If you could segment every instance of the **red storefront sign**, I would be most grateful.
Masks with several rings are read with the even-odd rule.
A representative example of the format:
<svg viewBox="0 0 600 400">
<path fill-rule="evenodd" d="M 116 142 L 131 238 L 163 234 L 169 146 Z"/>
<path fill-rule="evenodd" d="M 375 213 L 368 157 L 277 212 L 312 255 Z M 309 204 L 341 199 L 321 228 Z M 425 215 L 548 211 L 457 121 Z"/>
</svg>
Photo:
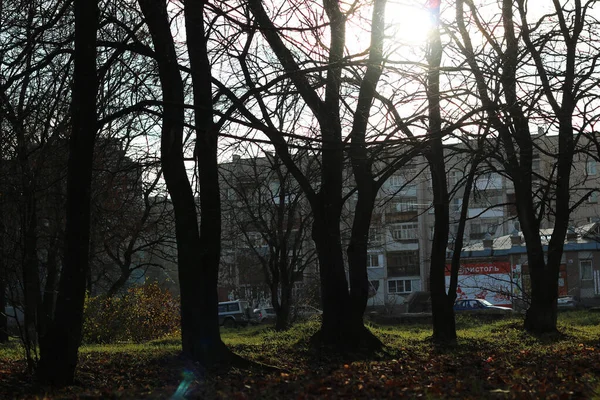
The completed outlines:
<svg viewBox="0 0 600 400">
<path fill-rule="evenodd" d="M 511 271 L 510 263 L 506 261 L 490 261 L 492 262 L 487 262 L 469 263 L 461 264 L 459 271 L 459 275 L 477 275 L 500 274 L 509 274 Z M 446 266 L 445 275 L 450 277 L 450 266 L 448 263 Z"/>
</svg>

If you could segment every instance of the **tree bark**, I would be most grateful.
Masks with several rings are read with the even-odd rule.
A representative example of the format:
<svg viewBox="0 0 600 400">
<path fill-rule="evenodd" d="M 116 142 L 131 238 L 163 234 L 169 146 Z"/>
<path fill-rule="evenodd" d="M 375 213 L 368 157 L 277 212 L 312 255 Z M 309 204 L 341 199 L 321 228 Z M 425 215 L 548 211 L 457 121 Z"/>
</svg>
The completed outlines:
<svg viewBox="0 0 600 400">
<path fill-rule="evenodd" d="M 213 121 L 212 79 L 210 62 L 208 58 L 207 40 L 204 21 L 204 2 L 193 0 L 184 0 L 184 12 L 186 28 L 187 45 L 192 77 L 196 136 L 195 154 L 200 191 L 200 208 L 199 267 L 180 269 L 180 279 L 182 283 L 182 318 L 191 323 L 194 334 L 184 346 L 184 352 L 192 355 L 194 359 L 203 361 L 208 364 L 214 364 L 231 357 L 231 353 L 221 340 L 218 319 L 218 273 L 221 251 L 221 209 L 218 162 L 218 132 Z M 189 295 L 189 302 L 184 305 L 183 298 L 184 289 Z"/>
<path fill-rule="evenodd" d="M 430 10 L 432 19 L 435 23 L 430 34 L 429 44 L 427 93 L 429 120 L 429 146 L 424 152 L 429 164 L 432 178 L 434 217 L 434 236 L 431 249 L 430 272 L 430 288 L 432 304 L 433 332 L 433 340 L 441 344 L 448 344 L 456 341 L 456 330 L 453 306 L 455 297 L 446 293 L 445 275 L 449 225 L 449 199 L 446 176 L 443 140 L 441 133 L 441 122 L 439 78 L 442 53 L 442 49 L 439 25 L 440 9 L 439 3 L 438 6 Z"/>
<path fill-rule="evenodd" d="M 362 322 L 368 299 L 369 289 L 369 284 L 367 270 L 367 256 L 369 232 L 372 214 L 375 204 L 374 200 L 376 192 L 366 193 L 366 189 L 363 185 L 363 192 L 359 193 L 359 197 L 355 208 L 350 240 L 347 250 L 347 254 L 349 267 L 350 297 L 351 318 L 357 322 Z"/>
<path fill-rule="evenodd" d="M 8 330 L 7 317 L 4 313 L 7 305 L 6 296 L 7 283 L 6 280 L 4 267 L 5 269 L 4 261 L 2 257 L 0 257 L 0 343 L 4 343 L 8 342 Z M 2 255 L 5 254 L 1 251 L 4 249 L 0 246 L 0 254 Z M 0 213 L 0 222 L 2 217 Z M 2 241 L 1 237 L 0 241 Z"/>
<path fill-rule="evenodd" d="M 372 171 L 372 162 L 367 151 L 366 134 L 370 111 L 374 100 L 377 84 L 382 73 L 383 57 L 383 45 L 385 25 L 385 12 L 386 0 L 378 0 L 374 2 L 372 15 L 371 44 L 367 69 L 360 86 L 357 106 L 354 114 L 353 125 L 350 135 L 351 140 L 349 153 L 356 185 L 358 198 L 354 214 L 350 240 L 347 250 L 349 269 L 351 318 L 358 324 L 362 322 L 368 299 L 369 284 L 367 270 L 367 257 L 369 230 L 377 193 L 382 182 L 376 183 Z"/>
<path fill-rule="evenodd" d="M 55 318 L 46 335 L 40 341 L 40 360 L 37 377 L 43 382 L 57 386 L 73 384 L 81 339 L 87 270 L 89 265 L 90 221 L 90 200 L 94 141 L 97 129 L 96 98 L 98 87 L 96 69 L 96 39 L 99 15 L 97 2 L 88 0 L 74 0 L 75 24 L 74 81 L 72 92 L 72 129 L 68 165 L 66 229 L 64 264 L 59 286 Z"/>
<path fill-rule="evenodd" d="M 219 252 L 220 226 L 204 226 L 208 228 L 217 229 L 216 236 L 205 236 L 201 241 L 194 197 L 185 167 L 183 155 L 184 92 L 169 22 L 166 4 L 163 0 L 138 0 L 153 40 L 163 96 L 163 123 L 161 137 L 161 160 L 164 176 L 173 204 L 174 209 L 181 299 L 182 350 L 184 355 L 207 366 L 231 362 L 232 355 L 221 340 L 218 323 L 217 276 L 215 265 L 218 261 Z M 198 50 L 193 43 L 189 48 L 190 61 L 194 63 L 193 73 L 195 112 L 202 114 L 201 104 L 196 103 L 198 96 L 211 96 L 210 88 L 206 88 L 196 81 L 209 79 L 197 66 Z M 217 186 L 216 191 L 217 203 L 206 203 L 206 198 L 212 199 L 208 192 L 215 189 L 210 181 L 201 188 L 201 196 L 205 196 L 203 216 L 214 223 L 216 217 L 207 215 L 216 211 L 220 222 Z M 202 6 L 185 2 L 186 28 L 196 34 L 195 28 L 188 25 L 200 23 L 196 18 L 203 19 Z M 207 137 L 201 137 L 201 143 L 197 143 L 196 154 L 209 154 L 207 160 L 198 161 L 209 166 L 216 158 L 209 155 L 215 147 L 202 148 L 206 143 Z M 204 41 L 203 27 L 199 29 L 203 33 L 197 38 L 188 37 L 188 42 Z M 212 176 L 212 170 L 202 171 L 202 180 L 206 183 L 206 176 Z M 213 146 L 214 137 L 209 137 L 208 145 Z M 188 16 L 192 12 L 201 14 Z M 204 129 L 199 125 L 196 129 Z"/>
<path fill-rule="evenodd" d="M 301 176 L 297 166 L 293 165 L 287 148 L 272 131 L 266 132 L 275 144 L 275 148 L 282 160 L 290 170 L 306 194 L 315 218 L 312 231 L 312 237 L 316 246 L 320 267 L 321 293 L 323 308 L 323 320 L 321 329 L 313 338 L 313 344 L 335 347 L 341 349 L 375 349 L 381 347 L 381 342 L 365 328 L 362 319 L 352 318 L 350 299 L 344 265 L 340 229 L 340 220 L 343 204 L 342 197 L 343 169 L 344 157 L 340 111 L 341 97 L 340 91 L 342 66 L 344 61 L 345 33 L 346 17 L 335 0 L 323 0 L 323 8 L 328 17 L 331 32 L 323 100 L 305 75 L 296 72 L 302 69 L 295 60 L 291 51 L 286 47 L 279 34 L 277 29 L 267 15 L 261 0 L 249 0 L 249 6 L 262 30 L 262 33 L 285 70 L 290 74 L 290 78 L 319 123 L 322 141 L 321 170 L 321 184 L 318 194 L 312 190 L 305 176 Z M 364 277 L 358 285 L 363 286 Z"/>
</svg>

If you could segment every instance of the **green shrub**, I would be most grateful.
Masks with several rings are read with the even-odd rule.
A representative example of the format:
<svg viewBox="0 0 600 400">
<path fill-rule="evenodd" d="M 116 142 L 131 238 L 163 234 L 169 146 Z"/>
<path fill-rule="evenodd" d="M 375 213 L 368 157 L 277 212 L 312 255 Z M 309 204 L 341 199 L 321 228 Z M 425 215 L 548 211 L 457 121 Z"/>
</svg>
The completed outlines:
<svg viewBox="0 0 600 400">
<path fill-rule="evenodd" d="M 85 303 L 84 316 L 83 339 L 84 343 L 144 342 L 150 340 L 157 339 L 177 331 L 180 326 L 180 314 L 179 301 L 173 297 L 169 291 L 163 290 L 155 282 L 131 288 L 123 295 L 114 297 L 100 296 L 87 298 Z"/>
</svg>

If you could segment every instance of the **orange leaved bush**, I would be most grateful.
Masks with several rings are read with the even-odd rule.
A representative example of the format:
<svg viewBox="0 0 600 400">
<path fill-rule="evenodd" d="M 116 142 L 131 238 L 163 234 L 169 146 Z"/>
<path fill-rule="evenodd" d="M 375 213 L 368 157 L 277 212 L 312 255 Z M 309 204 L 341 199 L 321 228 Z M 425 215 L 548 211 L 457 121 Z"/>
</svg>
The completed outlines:
<svg viewBox="0 0 600 400">
<path fill-rule="evenodd" d="M 86 298 L 84 312 L 83 343 L 102 343 L 133 342 L 138 343 L 160 338 L 176 332 L 180 326 L 180 308 L 178 299 L 174 298 L 168 290 L 164 290 L 156 283 L 147 283 L 141 286 L 131 287 L 124 295 L 109 297 L 104 295 Z"/>
</svg>

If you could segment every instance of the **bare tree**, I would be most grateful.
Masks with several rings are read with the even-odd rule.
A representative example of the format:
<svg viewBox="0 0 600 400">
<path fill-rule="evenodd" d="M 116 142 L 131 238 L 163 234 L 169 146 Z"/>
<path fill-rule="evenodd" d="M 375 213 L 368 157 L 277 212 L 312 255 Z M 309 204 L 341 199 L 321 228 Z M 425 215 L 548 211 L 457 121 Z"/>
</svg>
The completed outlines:
<svg viewBox="0 0 600 400">
<path fill-rule="evenodd" d="M 319 260 L 324 316 L 321 330 L 315 337 L 320 343 L 345 348 L 378 348 L 381 344 L 363 325 L 362 316 L 357 319 L 352 307 L 347 307 L 351 302 L 345 271 L 340 226 L 343 203 L 343 183 L 344 153 L 341 106 L 342 102 L 342 73 L 344 62 L 345 33 L 347 17 L 337 2 L 323 1 L 323 10 L 328 20 L 327 25 L 330 35 L 330 41 L 326 55 L 325 74 L 321 81 L 324 89 L 324 99 L 306 74 L 297 73 L 302 70 L 282 36 L 282 29 L 277 27 L 269 16 L 262 1 L 252 0 L 249 5 L 263 36 L 276 56 L 284 71 L 291 81 L 318 123 L 321 142 L 321 184 L 316 191 L 294 164 L 282 137 L 270 130 L 265 130 L 282 160 L 302 187 L 313 211 L 314 219 L 312 234 Z M 366 274 L 357 273 L 353 289 L 359 304 L 364 297 L 363 311 L 368 293 Z M 365 85 L 372 86 L 377 82 L 377 54 L 375 49 L 373 56 L 374 69 Z M 384 2 L 376 2 L 378 22 L 383 23 L 382 15 Z M 371 101 L 367 97 L 360 111 L 361 116 L 367 115 Z M 318 27 L 314 34 L 320 35 Z M 364 260 L 366 272 L 366 250 Z"/>
<path fill-rule="evenodd" d="M 586 45 L 582 35 L 584 31 L 592 33 L 589 12 L 595 1 L 578 2 L 562 7 L 557 1 L 553 2 L 554 10 L 532 24 L 528 20 L 529 13 L 524 1 L 513 2 L 507 0 L 502 2 L 501 13 L 493 23 L 501 23 L 502 30 L 497 34 L 469 0 L 456 2 L 456 19 L 460 36 L 459 47 L 468 64 L 476 84 L 478 97 L 486 113 L 489 124 L 498 135 L 500 148 L 490 140 L 490 148 L 497 148 L 496 158 L 512 181 L 515 189 L 515 201 L 520 225 L 525 237 L 532 284 L 531 305 L 527 313 L 525 324 L 527 330 L 534 333 L 556 332 L 556 299 L 558 295 L 558 273 L 571 210 L 579 203 L 571 200 L 570 185 L 572 164 L 578 140 L 574 122 L 574 114 L 580 101 L 585 98 L 590 87 L 598 55 L 585 50 Z M 555 169 L 541 187 L 533 183 L 541 177 L 533 166 L 535 153 L 545 150 L 539 145 L 544 135 L 536 136 L 537 130 L 531 132 L 529 124 L 535 119 L 556 127 L 558 134 L 558 151 L 555 155 Z M 540 235 L 541 222 L 551 207 L 553 216 L 553 231 L 546 257 Z M 467 15 L 479 31 L 483 32 L 484 46 L 491 50 L 498 64 L 489 64 L 490 56 L 474 44 L 467 22 Z M 532 78 L 533 73 L 539 80 Z"/>
<path fill-rule="evenodd" d="M 311 213 L 299 187 L 276 154 L 267 154 L 263 157 L 254 157 L 237 159 L 230 163 L 220 165 L 224 193 L 231 193 L 224 200 L 226 220 L 231 220 L 228 239 L 234 243 L 233 251 L 242 252 L 237 247 L 242 242 L 244 250 L 250 250 L 252 259 L 258 260 L 270 295 L 270 299 L 277 316 L 275 330 L 283 330 L 288 328 L 290 321 L 290 308 L 293 304 L 292 295 L 294 284 L 303 274 L 305 269 L 316 264 L 315 254 L 308 233 L 311 222 Z M 309 174 L 313 160 L 300 150 L 295 156 L 296 162 Z M 239 275 L 250 276 L 254 271 L 242 271 Z M 239 270 L 245 268 L 238 263 Z"/>
<path fill-rule="evenodd" d="M 45 215 L 46 210 L 57 210 L 60 206 L 56 160 L 51 151 L 61 152 L 58 140 L 65 132 L 64 118 L 68 110 L 68 103 L 62 100 L 68 90 L 70 62 L 69 50 L 62 47 L 71 40 L 67 23 L 68 5 L 63 2 L 47 2 L 43 8 L 33 1 L 24 6 L 20 1 L 4 1 L 0 27 L 1 45 L 0 67 L 3 73 L 0 83 L 0 114 L 4 132 L 8 133 L 3 138 L 3 178 L 6 197 L 3 202 L 5 212 L 15 213 L 9 218 L 4 218 L 6 255 L 5 268 L 11 270 L 9 283 L 15 296 L 12 300 L 16 305 L 23 303 L 25 310 L 25 327 L 23 334 L 26 346 L 28 366 L 34 369 L 36 360 L 37 333 L 44 331 L 49 317 L 46 312 L 52 302 L 51 292 L 58 275 L 58 269 L 54 268 L 58 246 L 53 246 L 60 230 L 59 224 L 50 224 L 51 215 Z M 46 250 L 46 270 L 40 265 L 39 250 Z M 53 43 L 45 47 L 39 43 Z"/>
<path fill-rule="evenodd" d="M 87 271 L 89 264 L 90 218 L 90 206 L 93 152 L 97 123 L 96 100 L 98 85 L 96 63 L 96 39 L 99 19 L 98 3 L 94 1 L 74 0 L 75 24 L 74 83 L 72 94 L 72 131 L 70 139 L 67 192 L 67 207 L 64 264 L 60 281 L 55 317 L 45 336 L 40 339 L 40 363 L 37 371 L 39 379 L 57 386 L 68 385 L 73 382 L 81 338 Z"/>
<path fill-rule="evenodd" d="M 184 125 L 184 87 L 180 73 L 177 55 L 169 24 L 169 17 L 166 3 L 161 0 L 138 0 L 152 37 L 163 96 L 161 143 L 161 161 L 165 180 L 173 203 L 178 253 L 178 266 L 181 296 L 182 350 L 185 355 L 208 366 L 243 361 L 225 346 L 220 337 L 217 309 L 217 284 L 220 253 L 221 215 L 219 191 L 217 155 L 217 139 L 220 125 L 213 124 L 213 103 L 211 85 L 211 66 L 208 58 L 206 34 L 204 27 L 204 3 L 184 1 L 184 11 L 191 78 L 192 82 L 196 139 L 194 157 L 197 163 L 200 188 L 200 229 L 198 225 L 195 200 L 184 163 L 183 133 Z"/>
</svg>

